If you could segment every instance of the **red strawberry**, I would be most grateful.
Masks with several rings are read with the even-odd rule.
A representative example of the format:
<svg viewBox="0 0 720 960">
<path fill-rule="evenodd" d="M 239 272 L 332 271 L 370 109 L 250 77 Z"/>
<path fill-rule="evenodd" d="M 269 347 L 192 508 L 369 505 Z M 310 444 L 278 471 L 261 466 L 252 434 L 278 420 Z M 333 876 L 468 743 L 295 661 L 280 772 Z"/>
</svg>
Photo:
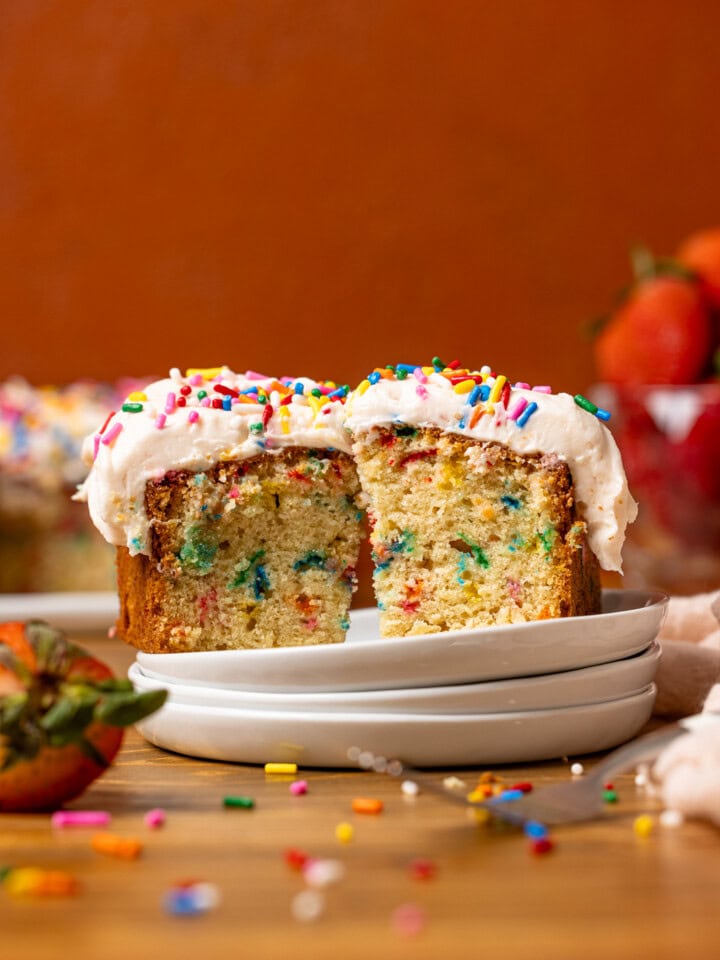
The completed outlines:
<svg viewBox="0 0 720 960">
<path fill-rule="evenodd" d="M 709 301 L 716 309 L 720 309 L 720 227 L 698 231 L 686 239 L 679 248 L 676 259 L 698 275 Z"/>
<path fill-rule="evenodd" d="M 82 649 L 67 642 L 62 633 L 39 621 L 0 624 L 0 811 L 32 811 L 52 809 L 77 796 L 110 765 L 121 745 L 125 727 L 156 711 L 166 699 L 166 690 L 137 694 L 128 680 L 115 679 L 109 668 Z"/>
<path fill-rule="evenodd" d="M 695 382 L 702 373 L 707 363 L 711 344 L 710 321 L 704 298 L 696 283 L 676 277 L 658 276 L 642 280 L 635 285 L 627 298 L 600 333 L 595 344 L 596 361 L 600 378 L 605 381 L 622 384 L 678 384 Z"/>
</svg>

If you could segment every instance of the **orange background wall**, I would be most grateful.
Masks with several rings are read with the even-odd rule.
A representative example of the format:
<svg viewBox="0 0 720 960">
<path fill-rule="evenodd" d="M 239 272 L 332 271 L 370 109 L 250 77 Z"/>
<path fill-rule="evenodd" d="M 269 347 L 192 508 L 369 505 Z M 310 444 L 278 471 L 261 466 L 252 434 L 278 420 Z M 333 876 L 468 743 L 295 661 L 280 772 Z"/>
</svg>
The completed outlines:
<svg viewBox="0 0 720 960">
<path fill-rule="evenodd" d="M 488 362 L 515 379 L 550 382 L 558 389 L 580 389 L 592 379 L 591 347 L 578 333 L 581 323 L 606 309 L 628 276 L 626 249 L 640 237 L 667 253 L 688 230 L 720 222 L 720 125 L 718 121 L 720 4 L 687 0 L 212 0 L 9 0 L 0 7 L 0 311 L 3 333 L 0 376 L 21 372 L 36 382 L 165 372 L 171 365 L 216 365 L 356 380 L 377 363 L 424 360 L 435 353 L 476 365 Z"/>
</svg>

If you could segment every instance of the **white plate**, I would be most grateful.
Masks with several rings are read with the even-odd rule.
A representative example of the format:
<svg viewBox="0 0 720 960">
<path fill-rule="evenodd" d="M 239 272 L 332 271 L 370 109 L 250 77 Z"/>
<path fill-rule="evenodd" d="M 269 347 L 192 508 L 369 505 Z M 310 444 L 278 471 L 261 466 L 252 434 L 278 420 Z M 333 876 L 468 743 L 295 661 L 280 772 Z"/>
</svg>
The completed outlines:
<svg viewBox="0 0 720 960">
<path fill-rule="evenodd" d="M 95 591 L 97 592 L 75 592 L 0 594 L 0 621 L 38 619 L 45 620 L 59 629 L 81 631 L 105 630 L 113 625 L 118 615 L 118 598 L 115 592 Z"/>
<path fill-rule="evenodd" d="M 602 614 L 393 639 L 380 639 L 377 609 L 353 610 L 347 639 L 344 644 L 263 649 L 161 654 L 138 653 L 137 660 L 146 676 L 165 681 L 173 680 L 269 692 L 292 692 L 370 690 L 439 685 L 537 675 L 584 667 L 625 658 L 643 650 L 654 640 L 665 614 L 667 597 L 661 592 L 605 590 Z"/>
<path fill-rule="evenodd" d="M 225 707 L 239 709 L 299 712 L 466 714 L 537 710 L 583 705 L 630 696 L 646 688 L 653 681 L 660 656 L 660 646 L 654 642 L 646 651 L 629 658 L 605 664 L 531 678 L 392 690 L 316 693 L 266 693 L 197 684 L 166 682 L 146 677 L 137 663 L 132 665 L 128 674 L 137 689 L 145 691 L 165 686 L 168 690 L 172 704 Z"/>
<path fill-rule="evenodd" d="M 347 750 L 354 745 L 389 758 L 398 757 L 415 766 L 460 766 L 528 762 L 589 753 L 611 748 L 635 735 L 650 716 L 656 692 L 653 684 L 637 695 L 603 703 L 552 710 L 470 715 L 372 714 L 259 711 L 170 703 L 138 724 L 139 731 L 151 744 L 190 756 L 241 763 L 296 762 L 302 766 L 349 767 Z"/>
</svg>

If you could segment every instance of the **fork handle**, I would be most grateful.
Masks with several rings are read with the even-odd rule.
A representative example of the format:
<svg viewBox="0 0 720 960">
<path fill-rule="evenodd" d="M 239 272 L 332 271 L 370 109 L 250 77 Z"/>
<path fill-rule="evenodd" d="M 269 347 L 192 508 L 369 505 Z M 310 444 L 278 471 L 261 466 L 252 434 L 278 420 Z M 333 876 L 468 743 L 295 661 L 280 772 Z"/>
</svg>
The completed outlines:
<svg viewBox="0 0 720 960">
<path fill-rule="evenodd" d="M 614 751 L 592 769 L 588 777 L 593 779 L 604 780 L 615 774 L 623 772 L 641 762 L 654 760 L 665 747 L 675 739 L 703 726 L 716 725 L 720 730 L 720 714 L 707 713 L 687 717 L 637 739 Z"/>
</svg>

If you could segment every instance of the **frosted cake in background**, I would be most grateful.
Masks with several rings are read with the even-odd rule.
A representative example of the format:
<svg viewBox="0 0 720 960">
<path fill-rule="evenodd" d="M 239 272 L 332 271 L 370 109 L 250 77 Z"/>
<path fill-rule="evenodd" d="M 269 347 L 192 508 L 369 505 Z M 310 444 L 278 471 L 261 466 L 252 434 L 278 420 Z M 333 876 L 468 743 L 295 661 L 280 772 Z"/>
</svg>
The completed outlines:
<svg viewBox="0 0 720 960">
<path fill-rule="evenodd" d="M 86 510 L 71 501 L 71 496 L 87 472 L 81 453 L 83 439 L 132 388 L 136 381 L 122 381 L 116 385 L 82 382 L 61 386 L 34 387 L 18 376 L 0 383 L 0 592 L 91 590 L 109 590 L 114 588 L 113 554 L 88 520 Z"/>
</svg>

